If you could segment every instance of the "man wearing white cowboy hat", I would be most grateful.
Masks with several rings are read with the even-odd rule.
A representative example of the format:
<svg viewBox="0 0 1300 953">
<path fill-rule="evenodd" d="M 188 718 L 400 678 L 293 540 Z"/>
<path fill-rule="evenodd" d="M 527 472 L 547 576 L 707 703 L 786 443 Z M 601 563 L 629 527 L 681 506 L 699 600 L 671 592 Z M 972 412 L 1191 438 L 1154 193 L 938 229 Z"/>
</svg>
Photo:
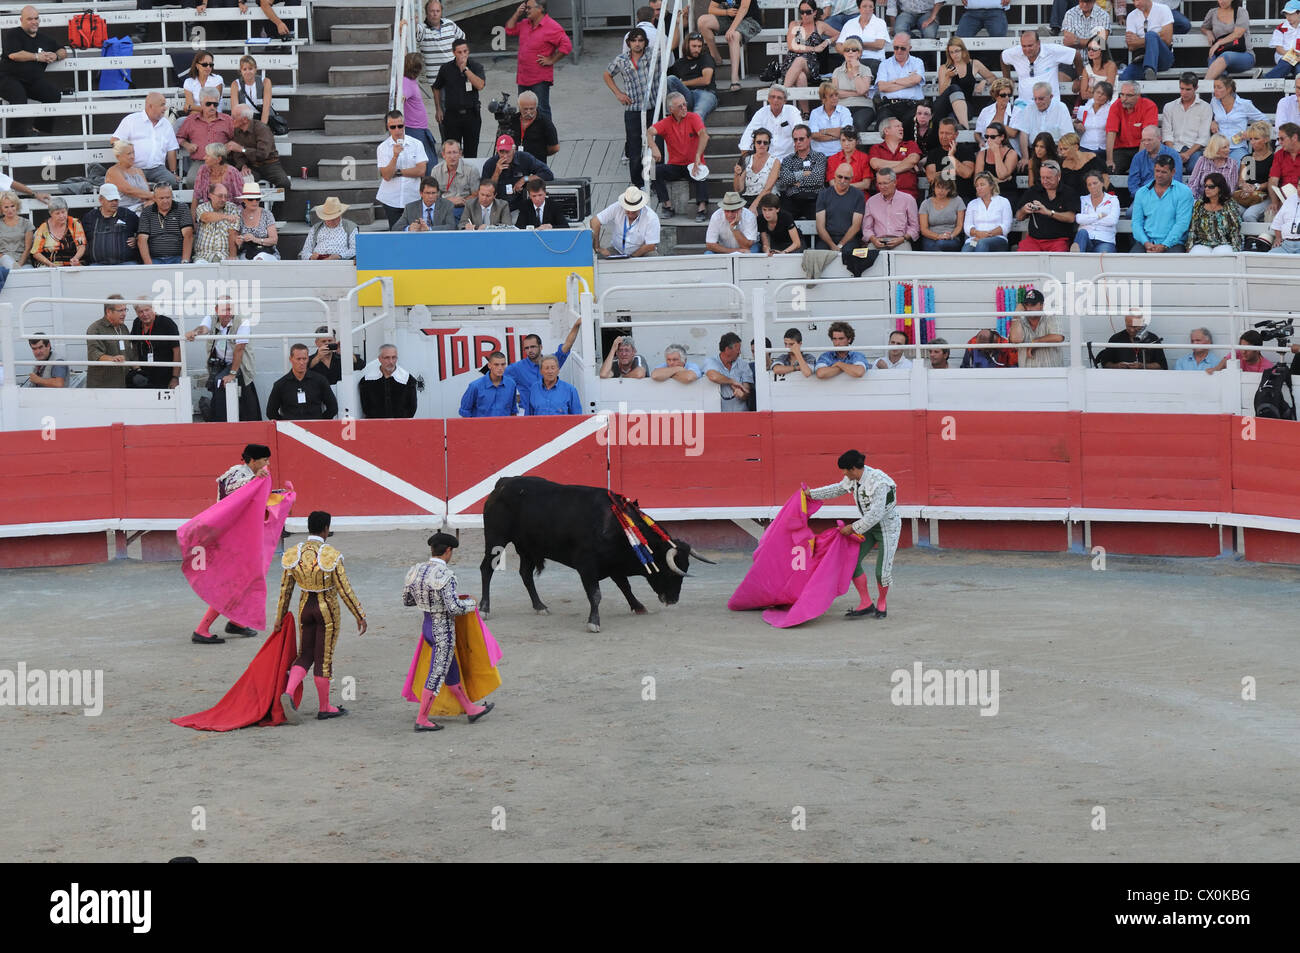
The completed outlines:
<svg viewBox="0 0 1300 953">
<path fill-rule="evenodd" d="M 709 253 L 720 254 L 731 254 L 757 251 L 758 235 L 757 217 L 746 206 L 746 202 L 735 191 L 726 193 L 717 210 L 710 219 L 706 236 L 706 247 Z"/>
<path fill-rule="evenodd" d="M 590 219 L 594 252 L 601 257 L 641 257 L 655 253 L 660 236 L 660 222 L 656 213 L 648 207 L 648 198 L 642 190 L 633 186 L 624 191 L 618 200 Z M 608 249 L 601 246 L 602 226 L 608 229 Z"/>
<path fill-rule="evenodd" d="M 319 260 L 338 259 L 355 260 L 357 224 L 342 217 L 350 206 L 341 203 L 337 197 L 331 196 L 313 210 L 320 221 L 312 225 L 300 254 L 300 260 Z"/>
</svg>

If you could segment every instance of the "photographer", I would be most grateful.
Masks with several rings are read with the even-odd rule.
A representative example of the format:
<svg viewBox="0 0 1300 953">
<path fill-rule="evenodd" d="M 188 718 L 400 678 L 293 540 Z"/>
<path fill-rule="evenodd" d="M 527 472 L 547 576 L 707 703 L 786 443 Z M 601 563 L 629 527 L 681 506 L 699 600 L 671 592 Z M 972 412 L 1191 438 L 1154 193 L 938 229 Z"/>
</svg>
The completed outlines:
<svg viewBox="0 0 1300 953">
<path fill-rule="evenodd" d="M 442 65 L 432 85 L 434 93 L 437 120 L 444 139 L 455 139 L 461 142 L 463 154 L 468 158 L 476 158 L 481 125 L 479 93 L 484 87 L 486 72 L 480 63 L 470 59 L 468 42 L 461 37 L 453 42 L 453 58 Z"/>
<path fill-rule="evenodd" d="M 497 114 L 498 121 L 503 127 L 503 131 L 511 136 L 526 153 L 543 159 L 556 154 L 560 149 L 557 130 L 550 118 L 539 115 L 537 94 L 527 91 L 518 96 L 518 110 L 511 109 L 503 97 L 501 110 Z"/>
<path fill-rule="evenodd" d="M 1096 361 L 1100 367 L 1112 369 L 1133 369 L 1168 370 L 1168 365 L 1163 349 L 1125 347 L 1124 345 L 1162 343 L 1162 339 L 1145 328 L 1146 321 L 1139 315 L 1131 314 L 1125 317 L 1125 329 L 1111 336 L 1108 343 L 1116 346 L 1108 347 L 1099 354 Z"/>
<path fill-rule="evenodd" d="M 1018 251 L 1067 251 L 1075 229 L 1075 220 L 1080 204 L 1078 195 L 1069 187 L 1060 185 L 1061 171 L 1059 164 L 1052 159 L 1042 162 L 1040 173 L 1040 185 L 1027 190 L 1021 197 L 1025 202 L 1016 214 L 1017 221 L 1029 218 L 1028 234 L 1019 244 Z"/>
<path fill-rule="evenodd" d="M 327 326 L 317 327 L 315 341 L 316 351 L 309 362 L 308 370 L 324 377 L 330 385 L 341 382 L 343 362 L 339 356 L 340 345 L 331 334 Z M 353 370 L 362 370 L 366 364 L 355 352 L 352 359 Z"/>
<path fill-rule="evenodd" d="M 216 320 L 205 319 L 204 323 L 185 335 L 187 341 L 193 341 L 197 335 L 216 335 L 222 339 L 209 342 L 207 364 L 209 374 L 206 387 L 211 396 L 200 399 L 200 408 L 203 419 L 213 423 L 227 421 L 227 396 L 230 392 L 230 386 L 238 382 L 239 390 L 238 401 L 240 421 L 258 421 L 262 419 L 260 405 L 254 383 L 254 358 L 249 333 L 250 323 L 242 318 L 236 323 L 230 298 L 220 298 L 215 309 Z"/>
</svg>

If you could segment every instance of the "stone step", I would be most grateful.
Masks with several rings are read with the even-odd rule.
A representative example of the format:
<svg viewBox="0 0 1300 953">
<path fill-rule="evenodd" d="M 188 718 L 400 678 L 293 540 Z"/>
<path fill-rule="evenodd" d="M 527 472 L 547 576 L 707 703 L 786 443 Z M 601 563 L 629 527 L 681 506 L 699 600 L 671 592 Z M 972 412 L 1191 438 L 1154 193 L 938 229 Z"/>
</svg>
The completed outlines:
<svg viewBox="0 0 1300 953">
<path fill-rule="evenodd" d="M 286 158 L 286 167 L 296 174 L 303 164 L 308 166 L 310 174 L 317 174 L 317 164 L 323 160 L 339 160 L 351 157 L 360 165 L 365 161 L 373 165 L 381 135 L 377 130 L 381 128 L 380 118 L 364 120 L 368 128 L 364 134 L 330 135 L 323 131 L 307 131 L 293 134 L 295 154 Z"/>
<path fill-rule="evenodd" d="M 391 63 L 393 48 L 392 43 L 372 44 L 353 44 L 346 47 L 332 46 L 326 43 L 317 43 L 298 48 L 299 68 L 298 79 L 300 83 L 313 83 L 328 84 L 330 67 L 339 66 L 371 65 L 382 66 L 387 70 Z"/>
<path fill-rule="evenodd" d="M 346 25 L 338 24 L 331 26 L 329 35 L 331 44 L 345 47 L 360 44 L 370 44 L 385 43 L 391 46 L 393 40 L 391 23 L 363 23 Z"/>
<path fill-rule="evenodd" d="M 347 66 L 340 65 L 330 66 L 328 73 L 328 84 L 332 87 L 365 87 L 387 82 L 390 74 L 390 67 L 386 64 L 364 64 Z"/>
<path fill-rule="evenodd" d="M 328 114 L 323 117 L 324 136 L 357 137 L 369 134 L 374 136 L 376 148 L 383 133 L 383 111 L 354 115 Z"/>
<path fill-rule="evenodd" d="M 341 202 L 350 206 L 374 206 L 377 184 L 335 179 L 310 178 L 306 180 L 296 179 L 291 180 L 291 189 L 281 206 L 277 207 L 277 216 L 282 214 L 287 221 L 303 220 L 308 202 L 314 207 L 330 196 L 337 197 Z"/>
<path fill-rule="evenodd" d="M 300 84 L 296 94 L 290 97 L 289 121 L 294 129 L 318 130 L 322 128 L 326 116 L 366 116 L 381 117 L 388 107 L 388 87 L 386 83 L 341 87 L 324 84 Z M 382 121 L 377 118 L 367 131 L 382 136 L 384 129 Z M 352 130 L 343 130 L 345 134 Z"/>
<path fill-rule="evenodd" d="M 378 189 L 381 179 L 378 174 L 376 161 L 373 155 L 362 154 L 367 158 L 348 156 L 340 158 L 325 158 L 318 160 L 317 180 L 327 182 L 347 182 L 359 187 L 365 185 Z"/>
</svg>

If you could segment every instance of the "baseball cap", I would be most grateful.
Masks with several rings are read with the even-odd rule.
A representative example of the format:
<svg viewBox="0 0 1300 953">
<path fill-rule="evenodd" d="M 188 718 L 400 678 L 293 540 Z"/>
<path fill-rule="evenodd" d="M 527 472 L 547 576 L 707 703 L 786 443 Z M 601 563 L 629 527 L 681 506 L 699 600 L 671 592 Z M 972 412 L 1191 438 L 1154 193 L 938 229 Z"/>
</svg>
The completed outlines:
<svg viewBox="0 0 1300 953">
<path fill-rule="evenodd" d="M 1033 304 L 1040 304 L 1044 302 L 1044 297 L 1041 291 L 1034 289 L 1029 289 L 1025 295 L 1024 302 L 1026 305 Z"/>
<path fill-rule="evenodd" d="M 515 143 L 512 137 L 508 135 L 501 135 L 496 141 L 495 150 L 508 149 L 512 149 L 515 147 Z"/>
<path fill-rule="evenodd" d="M 1300 12 L 1300 0 L 1291 0 L 1283 6 L 1283 11 L 1287 13 L 1295 13 Z"/>
<path fill-rule="evenodd" d="M 110 183 L 106 183 L 101 185 L 98 191 L 99 197 L 111 201 L 120 200 L 121 196 L 118 187 Z"/>
</svg>

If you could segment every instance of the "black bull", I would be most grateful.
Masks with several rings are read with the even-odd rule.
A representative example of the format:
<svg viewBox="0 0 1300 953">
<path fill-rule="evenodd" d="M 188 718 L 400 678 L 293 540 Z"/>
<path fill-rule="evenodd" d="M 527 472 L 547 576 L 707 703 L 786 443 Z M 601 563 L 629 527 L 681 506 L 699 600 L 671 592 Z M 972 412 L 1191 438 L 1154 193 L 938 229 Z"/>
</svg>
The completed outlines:
<svg viewBox="0 0 1300 953">
<path fill-rule="evenodd" d="M 611 498 L 604 488 L 559 484 L 536 477 L 512 477 L 499 480 L 484 506 L 485 555 L 480 565 L 482 581 L 480 609 L 485 616 L 490 612 L 490 582 L 494 569 L 504 565 L 505 545 L 513 543 L 520 560 L 519 573 L 536 612 L 549 612 L 537 593 L 534 580 L 548 558 L 578 571 L 590 602 L 589 631 L 599 632 L 600 579 L 612 578 L 636 614 L 647 612 L 632 592 L 628 578 L 644 575 L 664 605 L 676 604 L 692 553 L 688 543 L 674 539 L 672 547 L 640 519 L 636 523 L 654 557 L 655 572 L 648 572 L 633 550 L 611 507 Z"/>
</svg>

